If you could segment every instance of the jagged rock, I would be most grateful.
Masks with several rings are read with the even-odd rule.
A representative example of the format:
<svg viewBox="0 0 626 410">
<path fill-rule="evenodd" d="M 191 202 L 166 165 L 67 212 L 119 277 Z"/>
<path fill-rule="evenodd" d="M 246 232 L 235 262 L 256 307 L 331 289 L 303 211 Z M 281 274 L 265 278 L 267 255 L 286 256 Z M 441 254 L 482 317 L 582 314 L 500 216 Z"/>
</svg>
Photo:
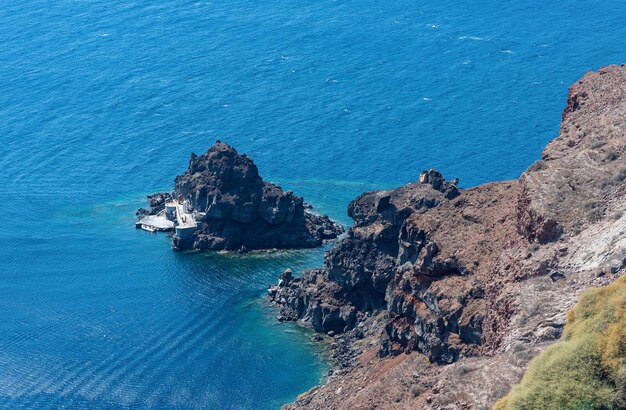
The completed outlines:
<svg viewBox="0 0 626 410">
<path fill-rule="evenodd" d="M 518 232 L 531 241 L 536 241 L 543 244 L 555 241 L 562 235 L 563 229 L 556 219 L 547 216 L 533 207 L 530 195 L 525 184 L 523 189 L 518 197 L 517 209 L 518 217 L 518 221 L 517 226 Z M 521 180 L 524 184 L 526 177 L 522 176 Z"/>
<path fill-rule="evenodd" d="M 289 191 L 284 192 L 279 186 L 263 181 L 254 162 L 245 155 L 238 154 L 236 150 L 225 143 L 219 141 L 203 155 L 192 154 L 185 174 L 176 177 L 174 193 L 177 197 L 181 195 L 189 201 L 196 214 L 199 225 L 198 229 L 192 237 L 182 241 L 175 238 L 177 249 L 193 248 L 203 250 L 238 250 L 243 253 L 251 250 L 262 249 L 308 248 L 321 245 L 324 241 L 333 239 L 343 232 L 343 228 L 325 216 L 312 213 L 306 209 L 302 198 Z M 151 206 L 155 210 L 162 206 L 171 196 L 163 194 L 156 194 L 150 197 Z"/>
<path fill-rule="evenodd" d="M 143 208 L 139 208 L 136 212 L 135 214 L 138 219 L 138 220 L 143 218 L 144 217 L 152 214 L 151 211 L 151 210 Z"/>
<path fill-rule="evenodd" d="M 420 174 L 419 181 L 420 183 L 427 184 L 431 185 L 434 189 L 442 192 L 447 199 L 454 199 L 459 195 L 459 191 L 457 187 L 460 179 L 456 178 L 451 181 L 446 181 L 441 173 L 434 169 L 427 170 L 429 171 L 424 171 Z"/>
<path fill-rule="evenodd" d="M 291 269 L 287 269 L 280 275 L 278 285 L 279 287 L 283 287 L 288 286 L 291 282 L 293 278 L 293 273 Z"/>
<path fill-rule="evenodd" d="M 165 192 L 160 192 L 148 196 L 150 206 L 154 211 L 159 212 L 164 208 L 166 202 L 172 200 L 172 194 Z"/>
<path fill-rule="evenodd" d="M 539 329 L 536 333 L 536 338 L 540 341 L 545 341 L 557 339 L 559 336 L 560 338 L 560 332 L 558 328 L 548 326 L 548 327 L 543 328 Z"/>
<path fill-rule="evenodd" d="M 449 334 L 456 333 L 463 343 L 480 344 L 482 317 L 476 314 L 464 316 L 462 304 L 440 309 L 438 299 L 447 299 L 440 291 L 430 290 L 430 284 L 448 276 L 465 276 L 469 271 L 454 257 L 440 255 L 438 245 L 425 230 L 417 228 L 411 221 L 412 215 L 421 214 L 461 194 L 454 184 L 447 182 L 439 172 L 431 170 L 422 174 L 420 181 L 391 191 L 367 192 L 350 203 L 347 214 L 355 221 L 347 236 L 325 255 L 324 268 L 304 271 L 300 279 L 289 280 L 287 287 L 282 274 L 278 286 L 271 286 L 268 292 L 271 300 L 281 306 L 281 314 L 294 320 L 302 319 L 319 332 L 338 334 L 356 329 L 360 315 L 386 308 L 389 316 L 386 332 L 387 340 L 380 351 L 390 355 L 402 351 L 420 350 L 429 354 L 433 361 L 448 362 L 457 359 L 459 351 L 447 344 Z M 442 327 L 439 317 L 447 317 L 448 324 Z M 403 279 L 409 271 L 412 279 Z M 362 331 L 354 333 L 353 337 L 358 338 Z M 456 195 L 448 194 L 456 189 Z"/>
<path fill-rule="evenodd" d="M 356 328 L 337 335 L 348 341 L 356 338 L 355 330 L 369 328 L 363 340 L 352 344 L 363 348 L 358 364 L 342 375 L 340 364 L 331 379 L 314 393 L 286 408 L 318 409 L 387 408 L 489 408 L 511 385 L 518 382 L 523 369 L 538 350 L 562 335 L 565 319 L 580 290 L 612 282 L 624 267 L 623 233 L 626 228 L 626 166 L 623 159 L 626 152 L 626 66 L 612 66 L 588 73 L 571 87 L 558 138 L 548 144 L 539 161 L 515 180 L 491 183 L 460 191 L 458 197 L 447 199 L 439 173 L 426 171 L 421 182 L 390 190 L 365 193 L 350 204 L 349 215 L 355 220 L 347 235 L 326 258 L 324 267 L 304 274 L 302 280 L 296 280 L 275 299 L 283 310 L 293 312 L 292 318 L 311 323 L 310 310 L 322 302 L 336 311 L 344 305 L 356 309 Z M 463 362 L 443 368 L 424 362 L 420 354 L 389 356 L 418 350 L 437 363 Z M 568 283 L 549 284 L 549 273 L 556 279 L 566 276 Z M 371 348 L 377 346 L 382 357 L 372 357 Z M 407 395 L 407 385 L 420 387 Z M 347 388 L 356 393 L 347 397 Z"/>
<path fill-rule="evenodd" d="M 172 194 L 167 192 L 158 192 L 147 196 L 148 201 L 149 203 L 150 209 L 141 208 L 136 212 L 136 216 L 140 219 L 143 217 L 150 215 L 155 215 L 162 211 L 165 207 L 165 203 L 173 199 Z"/>
</svg>

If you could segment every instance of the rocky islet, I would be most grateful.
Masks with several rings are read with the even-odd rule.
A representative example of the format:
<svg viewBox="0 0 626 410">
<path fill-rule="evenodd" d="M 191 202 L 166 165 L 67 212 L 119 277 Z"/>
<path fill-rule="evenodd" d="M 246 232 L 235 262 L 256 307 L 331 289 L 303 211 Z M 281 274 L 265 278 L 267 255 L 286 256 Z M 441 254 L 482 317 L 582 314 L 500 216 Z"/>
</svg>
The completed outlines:
<svg viewBox="0 0 626 410">
<path fill-rule="evenodd" d="M 343 232 L 343 228 L 326 216 L 313 213 L 301 198 L 290 191 L 284 191 L 278 186 L 262 179 L 254 162 L 244 154 L 239 154 L 234 148 L 218 140 L 204 155 L 192 154 L 186 172 L 176 177 L 173 194 L 158 193 L 148 196 L 151 210 L 140 209 L 136 215 L 155 214 L 162 210 L 166 201 L 172 198 L 181 198 L 188 201 L 199 227 L 190 237 L 182 238 L 174 236 L 174 246 L 178 249 L 190 249 L 212 251 L 242 251 L 273 249 L 310 248 L 322 245 L 325 241 L 335 239 Z"/>
</svg>

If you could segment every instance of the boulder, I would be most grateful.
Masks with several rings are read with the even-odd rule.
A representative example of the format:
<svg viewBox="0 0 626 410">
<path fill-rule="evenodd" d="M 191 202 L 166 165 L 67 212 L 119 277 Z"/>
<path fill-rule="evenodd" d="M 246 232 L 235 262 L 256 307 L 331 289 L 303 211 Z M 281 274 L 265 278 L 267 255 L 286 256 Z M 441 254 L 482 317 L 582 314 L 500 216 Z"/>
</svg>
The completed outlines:
<svg viewBox="0 0 626 410">
<path fill-rule="evenodd" d="M 609 263 L 609 265 L 611 273 L 616 273 L 621 269 L 623 265 L 622 260 L 614 259 L 612 259 Z"/>
</svg>

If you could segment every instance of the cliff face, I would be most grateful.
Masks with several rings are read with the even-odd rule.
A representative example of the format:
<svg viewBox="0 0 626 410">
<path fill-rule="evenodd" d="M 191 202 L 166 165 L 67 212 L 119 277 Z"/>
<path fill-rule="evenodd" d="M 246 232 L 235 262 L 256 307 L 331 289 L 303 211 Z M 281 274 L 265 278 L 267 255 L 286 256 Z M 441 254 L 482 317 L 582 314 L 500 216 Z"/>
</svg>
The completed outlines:
<svg viewBox="0 0 626 410">
<path fill-rule="evenodd" d="M 176 177 L 174 190 L 175 196 L 181 195 L 189 200 L 197 215 L 197 219 L 200 223 L 198 231 L 190 238 L 183 241 L 175 237 L 175 245 L 181 249 L 190 248 L 204 250 L 246 250 L 280 248 L 307 248 L 321 245 L 324 240 L 335 239 L 344 229 L 325 216 L 315 214 L 306 209 L 302 198 L 295 195 L 290 191 L 284 192 L 279 186 L 263 181 L 254 162 L 245 155 L 238 154 L 236 150 L 223 142 L 219 141 L 203 155 L 192 154 L 187 171 L 182 175 Z"/>
<path fill-rule="evenodd" d="M 330 332 L 344 346 L 347 340 L 356 358 L 352 366 L 333 377 L 324 386 L 300 398 L 294 407 L 317 408 L 412 408 L 472 408 L 492 404 L 518 377 L 531 355 L 561 334 L 564 315 L 582 289 L 611 282 L 621 273 L 626 245 L 626 199 L 626 67 L 611 66 L 589 74 L 572 86 L 563 116 L 560 135 L 545 148 L 541 160 L 532 165 L 518 180 L 493 183 L 459 191 L 434 171 L 422 175 L 420 181 L 393 190 L 365 193 L 350 204 L 348 214 L 355 220 L 346 237 L 325 257 L 324 267 L 303 273 L 300 279 L 287 278 L 269 289 L 270 298 L 281 307 L 282 318 L 303 321 L 319 331 Z M 464 366 L 470 366 L 474 376 L 465 376 Z M 423 364 L 422 355 L 434 364 Z"/>
<path fill-rule="evenodd" d="M 402 289 L 401 294 L 408 296 L 411 284 L 399 281 L 398 273 L 413 270 L 422 273 L 424 281 L 433 282 L 445 276 L 463 276 L 468 274 L 467 269 L 454 256 L 442 258 L 437 244 L 426 230 L 416 227 L 413 220 L 433 209 L 463 196 L 454 183 L 447 182 L 437 171 L 431 170 L 423 174 L 422 181 L 389 191 L 369 192 L 360 196 L 349 205 L 348 214 L 355 222 L 348 232 L 347 237 L 326 254 L 324 268 L 307 271 L 298 278 L 269 289 L 270 298 L 282 306 L 282 318 L 308 320 L 315 330 L 336 333 L 352 330 L 361 318 L 366 314 L 390 307 L 390 313 L 405 313 L 407 317 L 417 312 L 408 302 L 397 295 L 396 289 Z M 382 347 L 389 352 L 414 348 L 399 330 L 400 326 L 388 328 L 391 340 L 400 342 L 401 346 L 388 344 Z M 415 287 L 414 292 L 418 300 L 432 307 L 435 300 L 433 295 Z M 433 355 L 445 360 L 444 356 L 451 353 L 439 346 L 433 349 Z M 423 322 L 424 333 L 440 332 L 430 323 Z"/>
<path fill-rule="evenodd" d="M 493 254 L 499 243 L 515 233 L 515 201 L 518 190 L 518 183 L 489 184 L 472 190 L 459 190 L 435 171 L 430 171 L 443 185 L 434 185 L 428 182 L 416 182 L 391 191 L 371 192 L 362 195 L 349 205 L 348 212 L 355 222 L 345 239 L 326 255 L 324 267 L 306 272 L 300 278 L 269 289 L 270 297 L 281 306 L 282 317 L 290 319 L 302 319 L 318 331 L 338 333 L 354 329 L 362 318 L 378 311 L 386 312 L 383 340 L 379 347 L 381 356 L 416 350 L 426 353 L 434 362 L 453 362 L 462 354 L 478 353 L 483 342 L 483 323 L 487 315 L 486 292 L 493 268 Z"/>
</svg>

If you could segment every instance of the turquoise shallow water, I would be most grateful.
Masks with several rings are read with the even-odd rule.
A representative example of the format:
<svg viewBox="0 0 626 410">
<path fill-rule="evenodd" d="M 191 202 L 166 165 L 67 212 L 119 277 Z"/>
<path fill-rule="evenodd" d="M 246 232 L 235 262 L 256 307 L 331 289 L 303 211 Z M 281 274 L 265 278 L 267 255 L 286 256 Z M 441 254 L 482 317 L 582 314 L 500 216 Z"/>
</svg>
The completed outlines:
<svg viewBox="0 0 626 410">
<path fill-rule="evenodd" d="M 366 190 L 389 187 L 414 180 L 423 168 L 435 166 L 451 177 L 460 177 L 463 186 L 517 177 L 557 132 L 568 85 L 590 69 L 626 61 L 626 5 L 616 1 L 517 2 L 421 1 L 224 1 L 220 2 L 70 1 L 15 0 L 0 6 L 0 190 L 4 226 L 0 233 L 0 408 L 275 408 L 321 381 L 327 366 L 308 336 L 292 325 L 277 324 L 262 297 L 267 284 L 275 281 L 281 270 L 320 265 L 323 250 L 240 257 L 173 253 L 165 235 L 152 235 L 133 229 L 133 214 L 147 193 L 172 186 L 174 176 L 184 171 L 191 151 L 202 152 L 219 137 L 252 156 L 265 177 L 293 190 L 322 211 L 348 224 L 344 209 L 351 198 Z"/>
</svg>

